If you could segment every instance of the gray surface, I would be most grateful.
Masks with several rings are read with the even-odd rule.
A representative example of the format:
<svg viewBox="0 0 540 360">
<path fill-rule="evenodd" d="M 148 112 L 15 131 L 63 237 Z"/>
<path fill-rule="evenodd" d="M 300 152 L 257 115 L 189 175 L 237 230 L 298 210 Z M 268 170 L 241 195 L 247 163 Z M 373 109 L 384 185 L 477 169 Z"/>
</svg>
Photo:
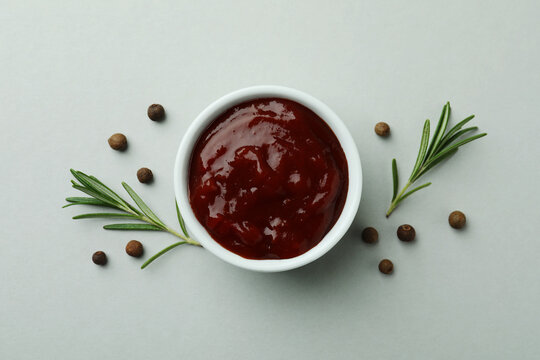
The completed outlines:
<svg viewBox="0 0 540 360">
<path fill-rule="evenodd" d="M 2 2 L 0 7 L 1 205 L 0 210 L 0 359 L 172 359 L 286 359 L 458 359 L 539 359 L 538 324 L 540 309 L 538 214 L 539 143 L 538 97 L 540 90 L 538 65 L 540 4 L 536 1 L 425 1 L 274 2 L 265 5 L 251 1 L 221 2 L 97 2 Z M 93 173 L 120 190 L 119 182 L 126 179 L 168 223 L 175 224 L 172 178 L 173 158 L 184 129 L 207 104 L 225 93 L 252 84 L 278 84 L 298 88 L 323 100 L 343 118 L 353 132 L 363 161 L 365 191 L 353 230 L 330 253 L 306 268 L 281 274 L 262 274 L 236 269 L 199 248 L 179 248 L 144 271 L 138 270 L 141 261 L 127 257 L 122 250 L 129 238 L 141 239 L 149 255 L 174 240 L 166 234 L 105 232 L 101 220 L 71 221 L 78 208 L 60 209 L 64 197 L 71 195 L 68 168 L 73 167 Z M 435 185 L 410 199 L 388 220 L 382 216 L 390 198 L 390 159 L 396 155 L 403 179 L 411 170 L 424 118 L 437 119 L 444 101 L 451 100 L 455 121 L 475 112 L 475 123 L 490 135 L 459 152 L 454 159 L 428 176 Z M 130 138 L 129 152 L 121 154 L 108 149 L 106 137 L 119 130 Z M 457 233 L 446 224 L 447 214 L 461 208 L 469 217 L 468 229 Z M 399 243 L 394 234 L 396 226 L 409 222 L 417 228 L 418 240 L 412 244 Z M 169 118 L 162 124 L 151 123 L 145 116 L 146 107 L 154 101 L 165 105 Z M 368 224 L 379 228 L 381 242 L 371 247 L 359 242 L 359 230 Z M 138 184 L 134 174 L 141 165 L 153 168 L 157 179 L 151 187 Z M 392 125 L 392 137 L 384 141 L 373 134 L 373 125 L 382 119 Z M 90 262 L 91 253 L 99 248 L 109 253 L 110 265 L 101 269 Z M 393 259 L 397 271 L 386 278 L 376 268 L 382 257 Z"/>
</svg>

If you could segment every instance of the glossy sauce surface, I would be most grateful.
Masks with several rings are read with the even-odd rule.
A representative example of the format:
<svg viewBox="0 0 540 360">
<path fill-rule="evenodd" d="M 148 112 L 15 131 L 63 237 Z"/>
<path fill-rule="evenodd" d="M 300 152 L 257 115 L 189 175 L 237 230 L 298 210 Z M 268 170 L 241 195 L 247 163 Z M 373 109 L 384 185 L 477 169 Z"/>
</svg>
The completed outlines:
<svg viewBox="0 0 540 360">
<path fill-rule="evenodd" d="M 196 217 L 214 239 L 225 248 L 243 257 L 253 259 L 282 259 L 295 257 L 317 245 L 338 219 L 345 202 L 348 186 L 348 175 L 347 162 L 339 141 L 325 122 L 311 110 L 293 101 L 275 98 L 250 100 L 226 111 L 214 120 L 197 141 L 192 154 L 189 176 L 189 199 Z"/>
</svg>

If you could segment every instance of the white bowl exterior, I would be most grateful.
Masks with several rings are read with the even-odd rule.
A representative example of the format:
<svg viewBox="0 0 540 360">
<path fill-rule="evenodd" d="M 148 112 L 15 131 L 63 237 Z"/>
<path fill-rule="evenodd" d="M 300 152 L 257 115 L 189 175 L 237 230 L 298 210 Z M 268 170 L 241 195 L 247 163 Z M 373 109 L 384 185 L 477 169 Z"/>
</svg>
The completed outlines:
<svg viewBox="0 0 540 360">
<path fill-rule="evenodd" d="M 175 161 L 174 178 L 175 193 L 181 213 L 191 237 L 200 242 L 203 247 L 223 260 L 239 267 L 251 270 L 267 272 L 275 272 L 289 270 L 303 266 L 319 258 L 331 249 L 344 235 L 354 220 L 360 201 L 362 186 L 362 173 L 360 159 L 355 143 L 349 131 L 339 117 L 325 104 L 312 96 L 297 90 L 280 86 L 255 86 L 235 91 L 224 96 L 209 105 L 189 126 L 181 141 Z M 317 245 L 305 253 L 291 259 L 264 260 L 246 259 L 224 248 L 211 237 L 195 216 L 190 204 L 188 196 L 189 177 L 189 169 L 192 152 L 196 142 L 209 125 L 221 114 L 235 105 L 257 98 L 282 98 L 296 101 L 312 110 L 328 124 L 338 139 L 346 157 L 348 165 L 348 188 L 347 197 L 341 215 L 332 228 Z"/>
</svg>

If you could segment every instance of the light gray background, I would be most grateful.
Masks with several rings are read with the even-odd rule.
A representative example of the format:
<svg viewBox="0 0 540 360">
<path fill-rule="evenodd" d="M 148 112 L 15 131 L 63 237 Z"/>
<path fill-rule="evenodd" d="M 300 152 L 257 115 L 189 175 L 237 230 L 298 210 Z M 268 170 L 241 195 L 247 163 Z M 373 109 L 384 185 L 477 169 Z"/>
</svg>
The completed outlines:
<svg viewBox="0 0 540 360">
<path fill-rule="evenodd" d="M 539 359 L 540 283 L 538 222 L 539 134 L 539 1 L 290 1 L 260 2 L 251 1 L 125 1 L 121 2 L 3 1 L 0 7 L 1 204 L 0 211 L 0 359 L 330 359 Z M 323 100 L 341 116 L 356 139 L 364 169 L 364 188 L 359 213 L 349 234 L 326 256 L 303 269 L 277 274 L 261 274 L 234 268 L 197 247 L 178 248 L 142 272 L 141 261 L 129 257 L 122 251 L 128 239 L 142 240 L 149 256 L 175 240 L 167 234 L 106 232 L 102 220 L 72 221 L 71 216 L 86 210 L 82 208 L 61 209 L 65 197 L 77 194 L 70 187 L 70 166 L 97 175 L 120 192 L 120 181 L 127 180 L 168 223 L 176 225 L 173 197 L 173 158 L 185 128 L 206 105 L 230 91 L 254 84 L 278 84 L 301 89 Z M 427 116 L 436 121 L 446 100 L 453 104 L 453 122 L 475 112 L 475 123 L 490 135 L 462 149 L 452 160 L 426 177 L 434 185 L 408 199 L 388 221 L 384 216 L 391 192 L 390 160 L 396 156 L 403 179 L 408 175 L 417 152 L 422 123 Z M 113 132 L 125 132 L 131 145 L 126 153 L 113 152 L 105 141 Z M 469 221 L 466 231 L 455 231 L 447 225 L 447 215 L 456 208 L 465 211 Z M 415 225 L 418 235 L 416 243 L 399 243 L 394 230 L 403 222 Z M 163 103 L 169 115 L 164 123 L 153 123 L 146 118 L 146 107 L 153 102 Z M 380 232 L 380 243 L 370 247 L 361 242 L 358 234 L 364 226 L 375 226 Z M 157 176 L 154 185 L 144 186 L 136 182 L 135 171 L 148 165 Z M 380 120 L 391 124 L 392 136 L 385 140 L 373 135 L 373 125 Z M 90 263 L 92 252 L 106 250 L 111 263 L 103 269 Z M 385 277 L 376 270 L 380 258 L 392 258 L 396 273 Z"/>
</svg>

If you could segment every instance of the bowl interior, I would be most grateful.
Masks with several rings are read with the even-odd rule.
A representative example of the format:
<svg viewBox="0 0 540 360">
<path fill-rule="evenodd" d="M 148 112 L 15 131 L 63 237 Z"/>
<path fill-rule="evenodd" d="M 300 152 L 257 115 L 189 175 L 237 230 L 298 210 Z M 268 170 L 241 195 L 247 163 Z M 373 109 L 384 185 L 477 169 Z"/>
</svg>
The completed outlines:
<svg viewBox="0 0 540 360">
<path fill-rule="evenodd" d="M 271 272 L 288 270 L 302 266 L 317 259 L 328 251 L 338 242 L 348 229 L 353 221 L 359 205 L 362 185 L 362 176 L 360 160 L 356 146 L 351 135 L 339 117 L 327 106 L 316 98 L 294 89 L 278 86 L 255 86 L 236 91 L 222 97 L 211 104 L 196 118 L 188 128 L 181 141 L 176 158 L 174 173 L 174 179 L 175 193 L 179 207 L 191 237 L 200 242 L 202 246 L 220 258 L 234 265 L 251 270 Z M 283 98 L 298 102 L 312 110 L 328 124 L 338 139 L 347 159 L 349 176 L 347 197 L 341 214 L 337 221 L 331 229 L 317 245 L 305 253 L 293 258 L 273 260 L 266 260 L 246 259 L 224 248 L 211 237 L 195 216 L 190 205 L 188 195 L 188 176 L 192 151 L 197 140 L 204 130 L 222 113 L 237 104 L 254 99 L 267 97 Z"/>
</svg>

